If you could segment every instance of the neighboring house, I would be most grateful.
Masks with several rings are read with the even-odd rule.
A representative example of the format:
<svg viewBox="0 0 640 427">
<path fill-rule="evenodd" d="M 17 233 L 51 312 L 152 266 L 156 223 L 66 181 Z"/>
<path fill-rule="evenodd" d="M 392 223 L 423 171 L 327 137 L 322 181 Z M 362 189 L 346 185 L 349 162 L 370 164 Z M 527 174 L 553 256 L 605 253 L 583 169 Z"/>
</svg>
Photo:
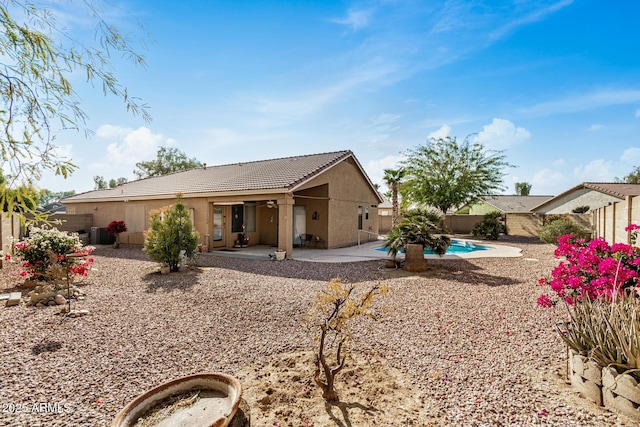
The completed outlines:
<svg viewBox="0 0 640 427">
<path fill-rule="evenodd" d="M 620 201 L 628 197 L 640 195 L 640 184 L 584 182 L 534 207 L 533 212 L 540 214 L 559 214 L 572 213 L 573 210 L 579 207 L 587 206 L 592 210 L 598 209 Z"/>
<path fill-rule="evenodd" d="M 48 215 L 65 214 L 66 210 L 64 203 L 59 201 L 55 201 L 57 202 L 52 202 L 45 205 L 40 206 L 36 208 L 36 212 L 41 213 L 47 213 Z"/>
<path fill-rule="evenodd" d="M 500 212 L 505 215 L 505 224 L 508 234 L 512 235 L 529 236 L 536 236 L 542 226 L 542 217 L 532 214 L 532 209 L 536 206 L 552 198 L 552 196 L 544 195 L 525 196 L 515 195 L 497 195 L 495 196 L 486 196 L 479 202 L 472 205 L 467 205 L 456 213 L 459 215 L 447 216 L 450 223 L 449 227 L 460 232 L 471 232 L 477 222 L 481 221 L 484 215 L 491 212 Z"/>
<path fill-rule="evenodd" d="M 249 238 L 249 245 L 264 244 L 286 250 L 289 257 L 294 245 L 304 243 L 309 234 L 318 238 L 311 241 L 320 247 L 333 248 L 351 245 L 358 242 L 358 229 L 378 233 L 378 217 L 377 206 L 383 201 L 353 153 L 347 150 L 335 152 L 251 162 L 245 162 L 209 167 L 205 164 L 200 168 L 128 182 L 112 189 L 96 190 L 64 198 L 68 214 L 93 214 L 93 226 L 104 227 L 113 220 L 124 220 L 129 231 L 120 235 L 122 243 L 144 244 L 144 232 L 149 226 L 150 211 L 172 204 L 177 194 L 181 192 L 185 204 L 191 211 L 194 225 L 200 236 L 201 244 L 211 249 L 233 248 L 240 232 Z"/>
<path fill-rule="evenodd" d="M 393 206 L 392 202 L 383 196 L 383 202 L 378 205 L 379 225 L 379 233 L 386 233 L 392 229 L 392 225 Z"/>
<path fill-rule="evenodd" d="M 533 208 L 551 199 L 554 196 L 544 195 L 525 196 L 515 195 L 497 195 L 495 196 L 487 196 L 481 201 L 470 206 L 465 209 L 469 215 L 483 215 L 491 212 L 498 211 L 504 213 L 531 213 Z"/>
</svg>

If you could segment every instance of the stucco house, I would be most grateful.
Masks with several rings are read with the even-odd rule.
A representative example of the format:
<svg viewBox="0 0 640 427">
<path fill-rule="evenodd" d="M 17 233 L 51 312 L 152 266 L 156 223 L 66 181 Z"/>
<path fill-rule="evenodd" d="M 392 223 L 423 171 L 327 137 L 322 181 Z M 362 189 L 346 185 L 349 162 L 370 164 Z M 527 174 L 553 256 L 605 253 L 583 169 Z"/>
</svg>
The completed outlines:
<svg viewBox="0 0 640 427">
<path fill-rule="evenodd" d="M 534 212 L 540 214 L 561 214 L 572 213 L 573 210 L 580 207 L 587 206 L 592 210 L 598 209 L 619 201 L 623 200 L 627 197 L 640 195 L 640 184 L 584 182 L 540 204 L 533 208 Z"/>
<path fill-rule="evenodd" d="M 184 203 L 191 211 L 192 218 L 202 246 L 212 250 L 234 247 L 240 232 L 247 236 L 249 245 L 270 245 L 286 251 L 289 257 L 295 244 L 307 244 L 315 247 L 332 248 L 352 245 L 358 241 L 359 230 L 378 233 L 378 205 L 383 201 L 351 150 L 214 166 L 210 166 L 128 182 L 111 189 L 91 191 L 63 198 L 68 214 L 93 214 L 93 226 L 104 227 L 113 220 L 125 220 L 129 231 L 120 235 L 121 243 L 144 244 L 144 232 L 149 226 L 150 211 L 172 204 L 177 194 L 181 192 Z"/>
<path fill-rule="evenodd" d="M 483 215 L 491 212 L 498 211 L 504 213 L 531 213 L 533 208 L 551 199 L 554 196 L 546 195 L 529 195 L 525 196 L 519 195 L 496 195 L 492 196 L 485 196 L 481 201 L 465 207 L 464 212 L 461 210 L 456 213 L 465 213 L 471 215 Z"/>
</svg>

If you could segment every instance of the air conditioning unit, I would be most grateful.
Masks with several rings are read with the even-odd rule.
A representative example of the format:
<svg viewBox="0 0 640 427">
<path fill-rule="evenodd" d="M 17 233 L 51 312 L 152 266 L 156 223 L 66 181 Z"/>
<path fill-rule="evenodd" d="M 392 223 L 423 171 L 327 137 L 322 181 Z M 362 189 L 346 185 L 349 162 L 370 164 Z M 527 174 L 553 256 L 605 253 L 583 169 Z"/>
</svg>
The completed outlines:
<svg viewBox="0 0 640 427">
<path fill-rule="evenodd" d="M 90 240 L 91 245 L 109 244 L 113 244 L 115 240 L 115 235 L 107 233 L 106 228 L 102 227 L 91 227 Z"/>
</svg>

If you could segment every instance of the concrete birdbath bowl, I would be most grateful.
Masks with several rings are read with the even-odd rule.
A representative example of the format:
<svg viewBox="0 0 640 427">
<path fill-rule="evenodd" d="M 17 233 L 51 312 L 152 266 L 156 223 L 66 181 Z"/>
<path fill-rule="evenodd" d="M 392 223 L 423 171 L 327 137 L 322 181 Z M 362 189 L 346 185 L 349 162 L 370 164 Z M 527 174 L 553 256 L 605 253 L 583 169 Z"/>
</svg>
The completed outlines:
<svg viewBox="0 0 640 427">
<path fill-rule="evenodd" d="M 242 390 L 240 382 L 234 377 L 219 373 L 201 373 L 176 379 L 160 385 L 142 394 L 126 405 L 116 416 L 110 427 L 136 427 L 140 426 L 149 427 L 223 427 L 228 426 L 240 405 Z"/>
</svg>

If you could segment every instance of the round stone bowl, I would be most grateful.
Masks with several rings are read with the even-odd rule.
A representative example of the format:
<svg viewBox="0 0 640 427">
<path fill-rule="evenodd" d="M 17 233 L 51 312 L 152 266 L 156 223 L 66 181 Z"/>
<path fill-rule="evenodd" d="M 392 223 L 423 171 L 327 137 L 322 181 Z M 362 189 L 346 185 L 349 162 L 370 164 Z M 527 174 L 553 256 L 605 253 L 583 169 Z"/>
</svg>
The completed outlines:
<svg viewBox="0 0 640 427">
<path fill-rule="evenodd" d="M 135 425 L 139 418 L 147 416 L 150 412 L 165 406 L 164 400 L 168 406 L 172 397 L 193 391 L 199 391 L 198 400 L 191 405 L 179 407 L 167 415 L 158 417 L 157 421 L 153 425 L 159 427 L 180 426 L 187 427 L 227 427 L 232 420 L 241 402 L 242 388 L 240 382 L 235 378 L 229 375 L 218 373 L 199 373 L 169 381 L 147 391 L 128 403 L 116 416 L 110 427 L 131 427 Z"/>
</svg>

